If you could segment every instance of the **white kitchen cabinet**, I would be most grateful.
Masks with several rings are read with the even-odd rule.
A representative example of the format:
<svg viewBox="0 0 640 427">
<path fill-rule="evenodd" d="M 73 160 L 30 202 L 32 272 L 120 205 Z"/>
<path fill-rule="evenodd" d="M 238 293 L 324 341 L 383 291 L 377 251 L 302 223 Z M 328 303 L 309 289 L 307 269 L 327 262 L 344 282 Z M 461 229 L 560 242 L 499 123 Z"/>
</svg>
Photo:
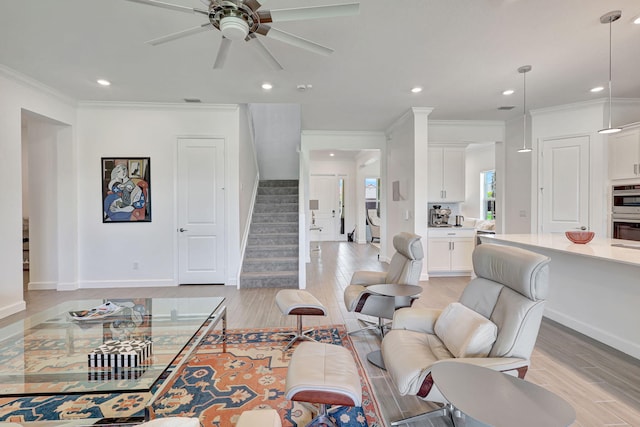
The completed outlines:
<svg viewBox="0 0 640 427">
<path fill-rule="evenodd" d="M 472 261 L 472 253 L 475 247 L 475 229 L 463 228 L 464 229 L 449 227 L 447 228 L 435 228 L 429 229 L 428 236 L 428 243 L 427 261 L 428 271 L 430 275 L 443 275 L 468 274 L 473 270 Z"/>
<path fill-rule="evenodd" d="M 465 200 L 465 147 L 446 147 L 436 146 L 428 148 L 428 198 L 429 202 L 461 202 Z"/>
<path fill-rule="evenodd" d="M 609 178 L 612 180 L 627 179 L 631 179 L 640 177 L 640 128 L 627 130 L 608 136 L 609 160 Z"/>
</svg>

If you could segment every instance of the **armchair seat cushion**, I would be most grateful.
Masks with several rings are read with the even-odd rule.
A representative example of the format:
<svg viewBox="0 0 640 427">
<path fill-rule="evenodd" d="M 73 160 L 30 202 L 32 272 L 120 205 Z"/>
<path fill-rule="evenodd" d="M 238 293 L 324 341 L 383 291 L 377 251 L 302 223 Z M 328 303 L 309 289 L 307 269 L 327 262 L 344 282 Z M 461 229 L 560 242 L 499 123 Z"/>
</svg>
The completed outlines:
<svg viewBox="0 0 640 427">
<path fill-rule="evenodd" d="M 450 359 L 454 357 L 447 349 L 443 343 L 437 336 L 409 330 L 395 329 L 386 334 L 381 344 L 381 348 L 387 371 L 396 385 L 401 395 L 416 395 L 422 386 L 425 379 L 430 372 L 430 368 L 436 361 Z"/>
<path fill-rule="evenodd" d="M 350 282 L 351 285 L 361 285 L 366 286 L 376 284 L 382 284 L 386 283 L 386 279 L 387 273 L 379 271 L 356 271 L 353 275 Z"/>
<path fill-rule="evenodd" d="M 448 305 L 435 322 L 435 333 L 443 342 L 451 353 L 457 358 L 470 357 L 484 357 L 488 355 L 497 337 L 497 326 L 487 318 L 458 302 L 455 302 Z"/>
</svg>

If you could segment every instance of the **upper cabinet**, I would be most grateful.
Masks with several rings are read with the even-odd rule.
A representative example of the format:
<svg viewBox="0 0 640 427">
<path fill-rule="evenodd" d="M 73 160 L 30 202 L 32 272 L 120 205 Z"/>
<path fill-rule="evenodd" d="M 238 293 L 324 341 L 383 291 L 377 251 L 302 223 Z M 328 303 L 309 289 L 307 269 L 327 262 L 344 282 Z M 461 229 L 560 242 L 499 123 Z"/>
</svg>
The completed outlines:
<svg viewBox="0 0 640 427">
<path fill-rule="evenodd" d="M 633 128 L 608 137 L 609 157 L 609 176 L 610 180 L 629 179 L 640 177 L 640 128 Z"/>
<path fill-rule="evenodd" d="M 465 199 L 465 149 L 462 147 L 453 147 L 433 146 L 428 148 L 428 202 L 463 202 Z"/>
</svg>

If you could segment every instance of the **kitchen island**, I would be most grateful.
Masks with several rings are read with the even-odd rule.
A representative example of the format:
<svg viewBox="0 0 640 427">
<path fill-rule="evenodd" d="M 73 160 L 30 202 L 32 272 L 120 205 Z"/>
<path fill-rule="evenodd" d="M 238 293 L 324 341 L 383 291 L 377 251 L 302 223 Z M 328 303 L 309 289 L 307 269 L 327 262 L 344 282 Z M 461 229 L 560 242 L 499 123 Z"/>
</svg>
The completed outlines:
<svg viewBox="0 0 640 427">
<path fill-rule="evenodd" d="M 482 243 L 494 243 L 524 248 L 550 257 L 550 286 L 545 313 L 546 317 L 608 345 L 640 360 L 640 265 L 640 242 L 613 239 L 597 237 L 587 244 L 573 244 L 561 233 L 547 234 L 508 234 L 479 236 Z"/>
</svg>

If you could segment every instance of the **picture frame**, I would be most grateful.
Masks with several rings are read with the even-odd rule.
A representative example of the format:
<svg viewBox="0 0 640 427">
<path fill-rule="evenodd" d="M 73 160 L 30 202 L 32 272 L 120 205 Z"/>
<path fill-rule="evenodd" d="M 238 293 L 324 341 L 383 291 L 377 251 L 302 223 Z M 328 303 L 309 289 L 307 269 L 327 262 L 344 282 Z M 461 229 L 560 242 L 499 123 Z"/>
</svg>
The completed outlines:
<svg viewBox="0 0 640 427">
<path fill-rule="evenodd" d="M 102 213 L 103 223 L 132 222 L 151 222 L 151 180 L 150 157 L 101 157 L 102 204 Z"/>
</svg>

